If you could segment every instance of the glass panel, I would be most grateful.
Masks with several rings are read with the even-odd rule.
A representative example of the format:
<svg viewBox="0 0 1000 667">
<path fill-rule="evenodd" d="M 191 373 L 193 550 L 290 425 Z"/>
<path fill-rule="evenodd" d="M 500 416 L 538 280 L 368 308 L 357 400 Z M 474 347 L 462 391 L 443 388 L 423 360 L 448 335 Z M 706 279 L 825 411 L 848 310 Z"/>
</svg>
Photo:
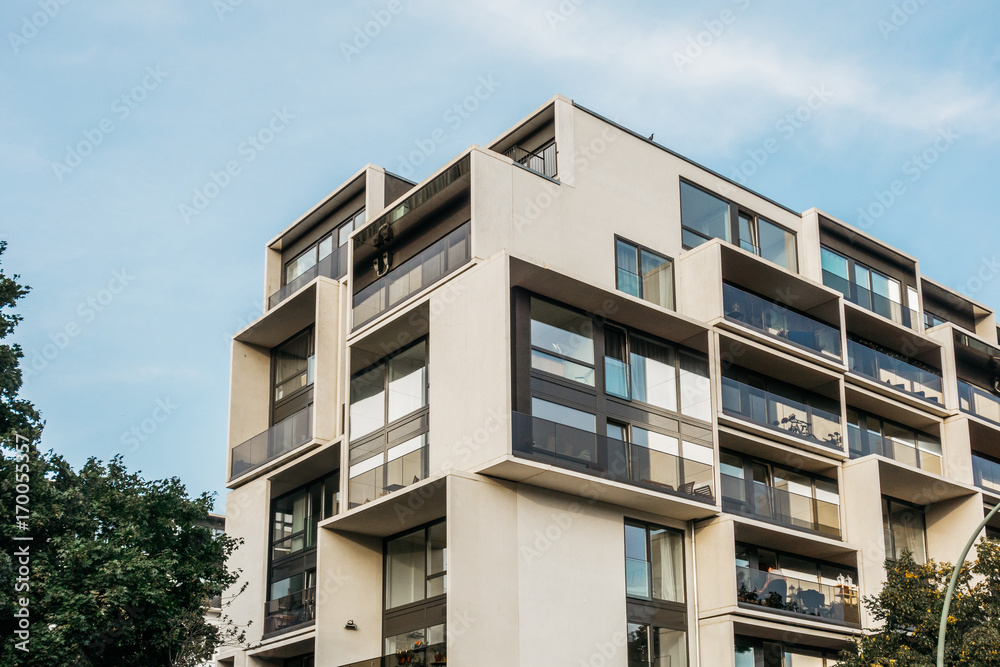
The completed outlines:
<svg viewBox="0 0 1000 667">
<path fill-rule="evenodd" d="M 426 405 L 426 342 L 421 342 L 389 360 L 388 421 L 391 422 Z"/>
<path fill-rule="evenodd" d="M 753 219 L 742 213 L 739 217 L 739 246 L 743 249 L 754 254 L 760 254 L 759 249 L 753 234 Z"/>
<path fill-rule="evenodd" d="M 926 561 L 925 546 L 925 536 L 924 515 L 922 510 L 903 505 L 895 502 L 890 502 L 890 520 L 892 528 L 894 551 L 893 556 L 897 559 L 901 556 L 904 549 L 910 550 L 918 564 Z"/>
<path fill-rule="evenodd" d="M 627 558 L 646 561 L 646 527 L 629 524 L 625 524 L 625 553 Z"/>
<path fill-rule="evenodd" d="M 821 261 L 823 273 L 823 284 L 839 291 L 847 297 L 849 297 L 850 293 L 848 265 L 848 260 L 842 256 L 822 246 L 821 251 Z"/>
<path fill-rule="evenodd" d="M 280 400 L 311 383 L 310 362 L 313 353 L 312 336 L 311 331 L 302 334 L 276 348 L 274 352 L 275 402 Z"/>
<path fill-rule="evenodd" d="M 350 389 L 351 398 L 350 411 L 350 436 L 352 440 L 370 433 L 385 425 L 385 380 L 386 368 L 381 364 L 352 378 Z"/>
<path fill-rule="evenodd" d="M 650 542 L 652 577 L 652 597 L 656 599 L 677 602 L 684 602 L 683 536 L 681 533 L 664 529 L 650 529 Z"/>
<path fill-rule="evenodd" d="M 795 235 L 764 219 L 758 218 L 758 229 L 760 256 L 792 271 L 797 271 Z"/>
<path fill-rule="evenodd" d="M 390 493 L 420 481 L 425 475 L 426 433 L 388 450 L 387 457 L 384 492 Z"/>
<path fill-rule="evenodd" d="M 348 494 L 350 507 L 352 508 L 377 499 L 381 494 L 383 470 L 381 465 L 383 457 L 379 456 L 379 466 L 366 472 L 350 476 Z"/>
<path fill-rule="evenodd" d="M 680 351 L 679 357 L 680 363 L 680 377 L 681 411 L 684 415 L 705 421 L 711 421 L 711 386 L 707 359 Z"/>
<path fill-rule="evenodd" d="M 651 659 L 653 655 L 651 644 L 650 630 L 649 626 L 633 623 L 628 623 L 627 630 L 627 655 L 629 667 L 646 667 L 652 664 Z"/>
<path fill-rule="evenodd" d="M 605 392 L 611 395 L 626 399 L 630 398 L 625 332 L 614 327 L 606 327 L 605 332 Z"/>
<path fill-rule="evenodd" d="M 285 276 L 285 284 L 289 283 L 302 274 L 313 267 L 317 262 L 317 249 L 314 245 L 298 257 L 294 259 L 286 265 Z"/>
<path fill-rule="evenodd" d="M 333 236 L 329 235 L 321 240 L 318 245 L 319 253 L 319 259 L 321 260 L 332 254 L 333 250 Z"/>
<path fill-rule="evenodd" d="M 531 298 L 531 345 L 537 348 L 592 365 L 594 361 L 593 326 L 590 318 L 538 299 Z"/>
<path fill-rule="evenodd" d="M 710 238 L 719 238 L 728 241 L 732 241 L 730 227 L 730 206 L 727 202 L 686 183 L 682 182 L 680 187 L 681 195 L 681 213 L 682 225 L 703 235 Z"/>
<path fill-rule="evenodd" d="M 532 415 L 536 417 L 582 430 L 596 432 L 596 419 L 595 415 L 540 399 L 532 397 Z"/>
<path fill-rule="evenodd" d="M 595 373 L 593 368 L 559 358 L 533 349 L 531 352 L 533 369 L 549 373 L 590 386 L 595 386 Z"/>
<path fill-rule="evenodd" d="M 425 629 L 419 629 L 385 638 L 385 656 L 391 659 L 396 659 L 400 661 L 398 664 L 407 664 L 408 660 L 412 664 L 422 664 L 420 663 L 412 663 L 415 656 L 414 650 L 427 645 L 427 638 Z"/>
<path fill-rule="evenodd" d="M 735 649 L 735 667 L 755 667 L 754 652 L 752 646 L 745 645 L 745 642 L 737 641 Z"/>
<path fill-rule="evenodd" d="M 639 279 L 639 271 L 636 247 L 617 239 L 616 246 L 617 289 L 637 297 L 642 297 L 641 283 Z"/>
<path fill-rule="evenodd" d="M 386 608 L 390 609 L 424 599 L 425 594 L 426 560 L 425 531 L 421 529 L 393 540 L 387 543 L 386 564 Z"/>
<path fill-rule="evenodd" d="M 640 336 L 632 335 L 631 340 L 630 366 L 632 399 L 644 402 L 672 411 L 677 411 L 676 378 L 672 349 Z"/>
<path fill-rule="evenodd" d="M 663 257 L 642 249 L 641 254 L 642 288 L 642 297 L 646 300 L 666 308 L 673 309 L 673 280 L 672 263 Z"/>
<path fill-rule="evenodd" d="M 686 648 L 686 635 L 684 631 L 655 628 L 656 643 L 654 667 L 686 667 L 687 663 Z"/>
</svg>

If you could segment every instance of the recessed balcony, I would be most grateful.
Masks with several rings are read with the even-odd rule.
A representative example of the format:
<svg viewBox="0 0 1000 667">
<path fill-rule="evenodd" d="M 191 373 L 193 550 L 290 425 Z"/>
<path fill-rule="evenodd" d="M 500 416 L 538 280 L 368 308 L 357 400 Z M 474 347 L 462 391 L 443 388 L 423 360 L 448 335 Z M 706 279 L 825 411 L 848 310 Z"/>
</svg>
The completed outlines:
<svg viewBox="0 0 1000 667">
<path fill-rule="evenodd" d="M 839 576 L 836 584 L 822 583 L 815 578 L 805 579 L 778 572 L 777 570 L 765 571 L 749 567 L 737 566 L 737 599 L 741 606 L 757 606 L 798 615 L 815 617 L 840 623 L 860 624 L 859 589 L 850 576 Z"/>
<path fill-rule="evenodd" d="M 556 143 L 553 141 L 545 146 L 535 150 L 528 150 L 519 145 L 515 145 L 503 152 L 505 156 L 529 170 L 549 178 L 555 179 L 557 175 L 556 150 Z"/>
<path fill-rule="evenodd" d="M 841 359 L 840 333 L 837 328 L 746 291 L 728 283 L 723 284 L 723 299 L 725 306 L 725 318 L 730 321 L 747 326 L 764 334 L 837 361 Z"/>
<path fill-rule="evenodd" d="M 995 495 L 1000 496 L 1000 462 L 991 458 L 975 453 L 972 454 L 973 474 L 974 484 L 978 487 L 987 491 Z"/>
<path fill-rule="evenodd" d="M 985 390 L 962 380 L 958 380 L 958 387 L 960 410 L 1000 425 L 1000 398 Z"/>
<path fill-rule="evenodd" d="M 713 483 L 714 469 L 712 465 L 678 455 L 679 451 L 669 451 L 662 444 L 651 447 L 626 442 L 514 411 L 512 416 L 513 440 L 513 455 L 520 457 L 667 494 L 680 495 L 714 504 Z M 707 448 L 698 446 L 699 452 Z"/>
<path fill-rule="evenodd" d="M 233 448 L 230 480 L 255 469 L 309 442 L 312 438 L 312 406 L 311 404 L 261 433 Z"/>
<path fill-rule="evenodd" d="M 928 402 L 943 406 L 942 382 L 941 375 L 920 367 L 898 355 L 891 355 L 854 340 L 848 340 L 849 368 L 851 372 Z"/>
<path fill-rule="evenodd" d="M 728 377 L 722 377 L 722 396 L 723 410 L 726 415 L 738 418 L 796 438 L 840 450 L 842 446 L 842 427 L 839 415 Z"/>
<path fill-rule="evenodd" d="M 315 622 L 316 596 L 316 590 L 314 586 L 274 600 L 266 601 L 264 608 L 264 635 L 276 633 L 298 626 Z"/>
<path fill-rule="evenodd" d="M 345 276 L 347 271 L 347 244 L 335 249 L 278 290 L 270 295 L 268 299 L 268 310 L 272 309 L 318 276 L 322 276 L 333 279 L 339 279 Z"/>
<path fill-rule="evenodd" d="M 786 526 L 818 533 L 836 538 L 840 537 L 839 505 L 804 493 L 799 493 L 756 481 L 750 481 L 748 487 L 747 480 L 723 473 L 721 478 L 723 510 L 744 514 Z"/>
</svg>

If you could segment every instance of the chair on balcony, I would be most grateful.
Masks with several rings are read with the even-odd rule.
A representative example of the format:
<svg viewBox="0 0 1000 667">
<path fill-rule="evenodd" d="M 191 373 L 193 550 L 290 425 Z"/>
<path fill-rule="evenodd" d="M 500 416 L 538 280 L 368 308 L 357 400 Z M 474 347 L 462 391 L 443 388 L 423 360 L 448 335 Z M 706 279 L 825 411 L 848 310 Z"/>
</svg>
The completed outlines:
<svg viewBox="0 0 1000 667">
<path fill-rule="evenodd" d="M 825 609 L 826 605 L 825 595 L 820 591 L 809 589 L 804 589 L 799 591 L 798 595 L 798 599 L 804 613 L 817 616 L 821 616 L 821 610 Z"/>
<path fill-rule="evenodd" d="M 706 484 L 701 486 L 694 489 L 693 495 L 699 498 L 702 498 L 714 503 L 714 495 L 710 486 Z"/>
</svg>

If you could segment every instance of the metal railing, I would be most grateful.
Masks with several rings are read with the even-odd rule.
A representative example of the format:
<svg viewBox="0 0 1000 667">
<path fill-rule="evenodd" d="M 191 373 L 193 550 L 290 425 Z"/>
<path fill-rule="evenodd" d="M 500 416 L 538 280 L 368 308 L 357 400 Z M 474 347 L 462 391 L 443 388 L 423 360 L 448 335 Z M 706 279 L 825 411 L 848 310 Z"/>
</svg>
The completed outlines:
<svg viewBox="0 0 1000 667">
<path fill-rule="evenodd" d="M 774 570 L 765 572 L 754 568 L 737 566 L 737 598 L 739 603 L 750 604 L 845 623 L 860 624 L 859 590 L 850 577 L 846 577 L 835 585 L 823 584 L 816 580 L 808 580 L 785 575 Z"/>
<path fill-rule="evenodd" d="M 1000 464 L 998 462 L 973 453 L 972 457 L 974 480 L 974 484 L 979 487 L 995 494 L 1000 495 Z"/>
<path fill-rule="evenodd" d="M 917 329 L 920 318 L 919 312 L 911 309 L 883 295 L 874 292 L 827 270 L 822 271 L 823 284 L 839 291 L 843 294 L 846 300 L 913 330 Z"/>
<path fill-rule="evenodd" d="M 985 390 L 964 381 L 958 379 L 958 386 L 960 405 L 962 411 L 975 415 L 995 423 L 1000 423 L 1000 398 Z"/>
<path fill-rule="evenodd" d="M 722 473 L 721 478 L 723 509 L 759 517 L 779 524 L 811 531 L 839 538 L 841 534 L 840 528 L 839 505 L 806 495 L 796 493 L 755 481 L 751 483 L 748 499 L 746 480 Z"/>
<path fill-rule="evenodd" d="M 710 465 L 632 443 L 628 443 L 591 432 L 567 426 L 514 411 L 513 416 L 513 455 L 535 460 L 605 478 L 662 492 L 677 493 L 714 503 L 714 494 L 712 490 L 713 469 Z"/>
<path fill-rule="evenodd" d="M 232 457 L 231 479 L 256 468 L 312 440 L 312 403 L 267 430 L 233 448 Z"/>
<path fill-rule="evenodd" d="M 790 343 L 839 360 L 841 356 L 840 333 L 836 328 L 813 318 L 806 316 L 747 292 L 725 282 L 723 286 L 723 298 L 726 320 L 740 323 L 773 337 L 783 339 Z"/>
<path fill-rule="evenodd" d="M 274 633 L 284 629 L 310 622 L 315 620 L 315 587 L 311 587 L 278 599 L 267 601 L 264 606 L 264 634 Z"/>
<path fill-rule="evenodd" d="M 768 428 L 786 433 L 800 439 L 816 442 L 823 445 L 839 449 L 842 442 L 842 428 L 839 415 L 834 414 L 727 377 L 723 377 L 723 409 L 725 413 Z"/>
<path fill-rule="evenodd" d="M 556 144 L 553 142 L 535 151 L 529 151 L 520 146 L 515 145 L 502 154 L 530 170 L 550 178 L 555 178 L 557 174 L 556 153 Z"/>
<path fill-rule="evenodd" d="M 353 296 L 353 324 L 355 328 L 375 318 L 392 307 L 429 286 L 467 263 L 471 256 L 470 223 L 461 226 L 363 289 Z"/>
<path fill-rule="evenodd" d="M 854 340 L 848 340 L 849 367 L 850 371 L 921 399 L 943 405 L 942 380 L 940 375 L 930 372 L 904 360 L 876 350 Z"/>
<path fill-rule="evenodd" d="M 334 250 L 331 254 L 324 258 L 268 297 L 268 309 L 272 309 L 318 276 L 322 276 L 334 279 L 339 279 L 345 276 L 347 271 L 347 247 L 346 243 Z"/>
</svg>

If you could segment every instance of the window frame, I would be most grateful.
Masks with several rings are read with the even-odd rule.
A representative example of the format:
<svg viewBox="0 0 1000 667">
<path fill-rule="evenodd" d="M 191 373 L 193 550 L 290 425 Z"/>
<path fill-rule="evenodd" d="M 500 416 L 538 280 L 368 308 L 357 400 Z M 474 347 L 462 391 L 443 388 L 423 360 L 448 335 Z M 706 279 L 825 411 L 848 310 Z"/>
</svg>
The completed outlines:
<svg viewBox="0 0 1000 667">
<path fill-rule="evenodd" d="M 675 259 L 644 245 L 637 243 L 615 233 L 614 237 L 615 263 L 615 286 L 617 290 L 669 310 L 676 310 L 676 300 Z M 668 297 L 668 304 L 664 305 L 651 300 L 646 297 L 643 282 L 642 256 L 644 252 L 655 256 L 670 264 L 670 289 Z M 640 294 L 634 295 L 622 289 L 619 278 L 619 268 L 617 248 L 619 243 L 631 246 L 635 252 L 638 271 L 637 277 Z"/>
<path fill-rule="evenodd" d="M 916 559 L 917 553 L 913 555 L 918 564 L 925 564 L 928 559 L 927 530 L 927 507 L 919 505 L 890 496 L 882 494 L 881 499 L 882 503 L 883 535 L 891 536 L 892 544 L 886 544 L 885 559 L 894 562 L 898 561 L 897 553 L 895 528 L 892 519 L 894 505 L 919 514 L 922 521 L 921 534 L 923 545 L 923 554 L 921 559 Z M 888 524 L 888 532 L 886 532 L 886 524 Z"/>
<path fill-rule="evenodd" d="M 870 308 L 866 308 L 851 299 L 860 299 L 855 288 L 863 287 L 871 293 L 892 301 L 892 297 L 875 292 L 871 277 L 873 273 L 899 285 L 900 300 L 896 303 L 903 309 L 908 309 L 919 316 L 922 311 L 920 303 L 910 303 L 911 294 L 916 296 L 919 301 L 919 293 L 915 285 L 911 285 L 904 280 L 887 274 L 883 271 L 872 267 L 827 245 L 821 243 L 821 258 L 824 251 L 831 253 L 846 261 L 847 269 L 848 294 L 844 298 L 871 312 L 875 312 Z M 857 282 L 857 266 L 868 272 L 867 286 L 864 286 Z M 824 285 L 838 291 L 842 291 L 827 284 L 823 281 Z M 911 328 L 916 330 L 916 322 L 911 322 Z"/>
<path fill-rule="evenodd" d="M 793 273 L 799 273 L 799 250 L 797 232 L 767 217 L 754 212 L 752 208 L 748 207 L 681 176 L 679 180 L 679 193 L 681 228 L 681 244 L 684 251 L 698 247 L 689 245 L 684 240 L 684 231 L 699 237 L 706 243 L 716 237 L 709 237 L 699 231 L 684 225 L 682 196 L 684 183 L 729 205 L 728 233 L 731 239 L 720 239 L 728 244 L 742 249 L 762 259 Z M 760 242 L 759 223 L 760 219 L 790 235 L 793 241 L 793 252 L 789 259 L 790 266 L 784 266 L 762 256 Z M 753 251 L 744 247 L 740 227 L 741 218 L 748 219 L 752 241 Z"/>
<path fill-rule="evenodd" d="M 269 371 L 270 381 L 269 393 L 270 411 L 270 425 L 273 426 L 287 417 L 284 413 L 292 414 L 312 403 L 312 391 L 315 379 L 309 380 L 311 360 L 315 358 L 316 350 L 316 343 L 315 326 L 311 324 L 270 349 L 270 367 Z M 308 346 L 309 352 L 306 359 L 307 384 L 291 392 L 280 399 L 276 399 L 276 392 L 279 385 L 277 374 L 277 356 L 283 347 L 297 340 L 303 336 L 309 336 Z M 295 377 L 293 376 L 281 380 L 281 385 Z M 284 415 L 278 420 L 278 414 Z"/>
</svg>

